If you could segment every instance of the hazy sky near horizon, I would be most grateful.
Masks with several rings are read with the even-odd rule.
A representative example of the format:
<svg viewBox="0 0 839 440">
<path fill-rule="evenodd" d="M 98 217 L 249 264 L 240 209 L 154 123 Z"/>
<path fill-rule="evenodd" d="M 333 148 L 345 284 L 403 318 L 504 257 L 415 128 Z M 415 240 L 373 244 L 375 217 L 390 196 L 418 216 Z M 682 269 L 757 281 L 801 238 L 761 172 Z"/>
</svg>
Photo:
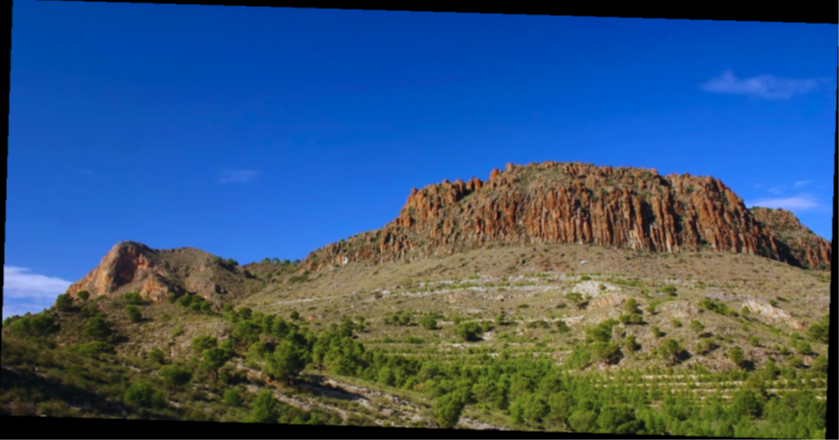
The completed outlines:
<svg viewBox="0 0 839 440">
<path fill-rule="evenodd" d="M 312 250 L 357 233 L 378 228 L 397 217 L 411 189 L 448 179 L 487 178 L 493 168 L 551 160 L 655 168 L 662 174 L 712 175 L 734 190 L 748 204 L 791 209 L 815 233 L 831 239 L 836 80 L 835 25 L 371 11 L 32 1 L 14 3 L 3 316 L 42 309 L 69 285 L 89 272 L 115 243 L 129 239 L 157 248 L 195 247 L 244 264 L 267 257 L 302 259 Z"/>
</svg>

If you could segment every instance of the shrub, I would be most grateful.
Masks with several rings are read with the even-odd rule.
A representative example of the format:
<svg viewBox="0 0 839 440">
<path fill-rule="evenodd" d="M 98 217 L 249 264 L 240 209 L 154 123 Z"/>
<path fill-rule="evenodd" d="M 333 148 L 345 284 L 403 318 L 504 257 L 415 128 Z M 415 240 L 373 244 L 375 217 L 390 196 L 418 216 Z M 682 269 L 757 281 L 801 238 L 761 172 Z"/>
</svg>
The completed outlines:
<svg viewBox="0 0 839 440">
<path fill-rule="evenodd" d="M 86 343 L 74 348 L 76 350 L 72 350 L 83 356 L 95 356 L 106 353 L 111 354 L 115 353 L 114 346 L 105 342 L 97 341 Z"/>
<path fill-rule="evenodd" d="M 647 312 L 652 315 L 656 314 L 656 307 L 661 304 L 661 300 L 654 300 L 650 302 L 646 308 Z"/>
<path fill-rule="evenodd" d="M 90 295 L 89 291 L 85 290 L 82 290 L 77 293 L 77 296 L 84 301 L 86 301 L 89 299 Z"/>
<path fill-rule="evenodd" d="M 134 323 L 140 322 L 142 319 L 142 315 L 138 307 L 134 305 L 128 305 L 125 310 L 126 315 L 129 320 Z"/>
<path fill-rule="evenodd" d="M 457 425 L 465 405 L 465 404 L 461 396 L 454 393 L 449 393 L 436 400 L 433 409 L 434 417 L 440 428 L 449 429 Z"/>
<path fill-rule="evenodd" d="M 125 393 L 124 398 L 125 402 L 131 405 L 142 407 L 150 407 L 152 403 L 152 398 L 154 391 L 151 386 L 142 381 L 131 384 Z"/>
<path fill-rule="evenodd" d="M 69 311 L 72 307 L 72 299 L 69 294 L 66 293 L 58 295 L 55 304 L 56 308 L 61 311 Z"/>
<path fill-rule="evenodd" d="M 700 340 L 696 344 L 696 352 L 702 355 L 704 355 L 710 352 L 713 345 L 712 339 L 705 338 Z"/>
<path fill-rule="evenodd" d="M 191 342 L 190 347 L 195 353 L 202 353 L 206 350 L 217 347 L 217 340 L 216 338 L 204 335 L 196 336 Z"/>
<path fill-rule="evenodd" d="M 677 290 L 676 286 L 671 285 L 667 285 L 661 288 L 661 292 L 668 295 L 672 297 L 676 296 Z"/>
<path fill-rule="evenodd" d="M 138 292 L 130 292 L 123 295 L 123 301 L 128 304 L 139 305 L 144 303 L 144 302 L 142 298 Z"/>
<path fill-rule="evenodd" d="M 769 301 L 770 306 L 775 307 L 777 307 L 778 303 L 778 301 L 773 299 Z"/>
<path fill-rule="evenodd" d="M 292 310 L 289 315 L 290 319 L 294 320 L 298 320 L 300 316 L 299 317 L 299 313 L 295 310 Z"/>
<path fill-rule="evenodd" d="M 165 355 L 163 351 L 159 348 L 158 347 L 154 347 L 149 351 L 148 356 L 149 359 L 160 364 L 166 363 L 165 362 Z"/>
<path fill-rule="evenodd" d="M 652 326 L 651 329 L 652 334 L 657 338 L 659 338 L 664 335 L 663 334 L 663 333 L 658 326 Z"/>
<path fill-rule="evenodd" d="M 692 320 L 689 324 L 689 328 L 693 331 L 697 333 L 702 333 L 700 332 L 704 331 L 705 327 L 702 323 L 697 320 Z"/>
<path fill-rule="evenodd" d="M 640 347 L 636 340 L 636 338 L 634 335 L 630 335 L 625 338 L 623 342 L 625 347 L 629 352 L 633 352 L 637 351 Z"/>
<path fill-rule="evenodd" d="M 673 327 L 678 327 L 676 328 L 682 327 L 682 322 L 680 321 L 681 320 L 675 319 L 671 321 L 671 325 L 672 323 Z"/>
<path fill-rule="evenodd" d="M 639 306 L 637 301 L 633 298 L 631 298 L 625 302 L 624 307 L 624 308 L 627 312 L 628 313 L 632 314 L 636 313 L 640 313 L 638 309 Z"/>
<path fill-rule="evenodd" d="M 192 378 L 192 373 L 189 371 L 178 365 L 166 365 L 159 370 L 159 374 L 164 383 L 173 387 L 182 387 L 190 382 Z"/>
<path fill-rule="evenodd" d="M 88 320 L 82 329 L 83 334 L 98 339 L 103 339 L 108 337 L 112 331 L 110 326 L 101 316 L 94 316 Z"/>
<path fill-rule="evenodd" d="M 520 304 L 518 307 L 518 308 L 523 309 L 529 308 L 529 305 L 527 304 Z"/>
<path fill-rule="evenodd" d="M 668 338 L 668 339 L 663 340 L 659 348 L 658 353 L 666 360 L 672 365 L 676 363 L 684 351 L 684 349 L 676 340 Z"/>
<path fill-rule="evenodd" d="M 735 347 L 729 350 L 729 357 L 730 361 L 736 365 L 741 366 L 745 360 L 745 355 L 742 349 Z"/>
<path fill-rule="evenodd" d="M 564 320 L 558 320 L 556 324 L 560 333 L 567 333 L 571 331 L 571 329 Z"/>
<path fill-rule="evenodd" d="M 795 344 L 795 348 L 799 355 L 807 355 L 811 354 L 813 350 L 811 346 L 808 342 L 804 341 L 799 341 Z"/>
<path fill-rule="evenodd" d="M 811 366 L 814 371 L 821 373 L 827 373 L 829 364 L 828 358 L 827 354 L 823 355 L 817 356 Z"/>
<path fill-rule="evenodd" d="M 456 335 L 465 341 L 478 341 L 478 336 L 481 331 L 481 327 L 477 323 L 473 322 L 466 322 L 460 324 L 456 326 L 455 331 Z"/>
<path fill-rule="evenodd" d="M 251 414 L 245 419 L 245 423 L 277 423 L 279 416 L 277 401 L 269 390 L 265 389 L 260 390 L 253 402 Z"/>
<path fill-rule="evenodd" d="M 804 362 L 802 358 L 798 356 L 794 357 L 789 359 L 789 365 L 795 368 L 800 368 L 804 366 Z"/>
<path fill-rule="evenodd" d="M 590 281 L 592 278 L 588 275 L 582 275 L 580 278 L 581 281 Z"/>
<path fill-rule="evenodd" d="M 759 346 L 760 344 L 759 338 L 755 335 L 752 335 L 749 339 L 749 343 L 754 346 Z"/>
<path fill-rule="evenodd" d="M 240 394 L 236 389 L 230 389 L 225 392 L 223 401 L 225 405 L 232 407 L 240 407 L 243 403 L 242 398 Z"/>
</svg>

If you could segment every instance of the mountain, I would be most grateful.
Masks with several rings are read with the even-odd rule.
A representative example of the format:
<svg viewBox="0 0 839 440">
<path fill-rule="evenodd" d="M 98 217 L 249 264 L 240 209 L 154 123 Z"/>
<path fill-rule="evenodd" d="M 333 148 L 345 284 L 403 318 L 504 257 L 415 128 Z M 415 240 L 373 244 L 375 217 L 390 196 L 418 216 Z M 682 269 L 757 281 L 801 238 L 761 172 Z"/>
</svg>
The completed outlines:
<svg viewBox="0 0 839 440">
<path fill-rule="evenodd" d="M 312 272 L 353 262 L 376 263 L 400 260 L 415 261 L 424 257 L 446 255 L 495 243 L 560 243 L 605 245 L 644 251 L 674 253 L 707 249 L 723 252 L 755 254 L 804 268 L 826 268 L 830 266 L 831 243 L 804 229 L 791 213 L 785 211 L 749 210 L 737 195 L 716 178 L 685 175 L 661 176 L 653 169 L 600 166 L 590 164 L 546 162 L 524 166 L 507 164 L 505 171 L 493 170 L 487 182 L 474 178 L 466 182 L 459 180 L 430 185 L 420 190 L 413 189 L 399 216 L 380 230 L 363 233 L 311 252 L 299 268 Z"/>
<path fill-rule="evenodd" d="M 188 293 L 197 294 L 215 304 L 220 303 L 225 296 L 241 296 L 261 286 L 253 275 L 233 262 L 225 261 L 218 257 L 198 249 L 190 248 L 182 248 L 169 250 L 154 250 L 143 244 L 130 241 L 125 241 L 116 244 L 103 258 L 98 266 L 91 271 L 83 278 L 70 286 L 67 292 L 74 298 L 84 289 L 94 297 L 105 295 L 138 292 L 143 297 L 156 302 L 163 302 L 169 293 L 181 294 Z"/>
</svg>

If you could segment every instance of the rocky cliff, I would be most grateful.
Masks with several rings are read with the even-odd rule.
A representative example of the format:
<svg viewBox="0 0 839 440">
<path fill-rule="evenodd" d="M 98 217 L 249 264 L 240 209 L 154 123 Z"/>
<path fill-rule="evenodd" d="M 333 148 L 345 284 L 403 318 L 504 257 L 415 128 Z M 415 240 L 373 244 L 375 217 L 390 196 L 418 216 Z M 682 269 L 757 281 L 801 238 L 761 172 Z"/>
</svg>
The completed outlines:
<svg viewBox="0 0 839 440">
<path fill-rule="evenodd" d="M 420 190 L 412 189 L 399 217 L 379 230 L 361 234 L 312 252 L 301 264 L 300 270 L 314 271 L 355 261 L 373 263 L 403 259 L 414 260 L 434 255 L 448 254 L 494 242 L 521 243 L 563 243 L 608 245 L 655 252 L 673 252 L 707 250 L 755 254 L 801 267 L 827 267 L 830 263 L 830 242 L 811 234 L 800 240 L 792 240 L 775 226 L 778 215 L 753 214 L 738 196 L 715 178 L 684 175 L 661 176 L 653 169 L 600 167 L 589 164 L 548 162 L 523 166 L 507 164 L 505 171 L 493 170 L 487 181 L 474 178 L 466 182 L 459 180 L 430 185 Z M 784 222 L 799 224 L 784 213 Z"/>
<path fill-rule="evenodd" d="M 755 207 L 749 209 L 753 217 L 765 227 L 769 233 L 776 237 L 787 246 L 794 259 L 806 266 L 822 269 L 829 269 L 831 259 L 831 242 L 827 241 L 816 235 L 809 229 L 800 224 L 794 214 L 787 210 Z"/>
<path fill-rule="evenodd" d="M 219 303 L 226 294 L 244 294 L 248 289 L 249 280 L 248 273 L 239 267 L 226 265 L 219 258 L 198 249 L 186 248 L 167 250 L 156 250 L 140 243 L 127 241 L 116 244 L 104 257 L 99 265 L 80 280 L 69 287 L 68 292 L 74 299 L 81 290 L 87 290 L 93 297 L 97 296 L 130 292 L 139 292 L 141 296 L 156 302 L 164 301 L 170 292 L 197 294 L 214 303 Z"/>
</svg>

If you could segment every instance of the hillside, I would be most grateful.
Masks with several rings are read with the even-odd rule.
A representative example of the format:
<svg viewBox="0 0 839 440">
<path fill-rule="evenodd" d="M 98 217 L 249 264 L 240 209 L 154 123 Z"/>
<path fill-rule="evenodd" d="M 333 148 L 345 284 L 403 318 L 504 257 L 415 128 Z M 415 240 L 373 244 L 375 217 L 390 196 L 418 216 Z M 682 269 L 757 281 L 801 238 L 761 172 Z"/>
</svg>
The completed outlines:
<svg viewBox="0 0 839 440">
<path fill-rule="evenodd" d="M 494 171 L 489 181 L 447 182 L 413 191 L 399 217 L 379 231 L 364 233 L 313 252 L 302 262 L 268 258 L 244 265 L 192 248 L 157 250 L 136 242 L 119 242 L 47 312 L 4 320 L 0 404 L 1 414 L 358 426 L 473 429 L 781 438 L 825 438 L 830 290 L 830 243 L 814 235 L 786 210 L 746 209 L 739 197 L 715 179 L 686 176 L 660 177 L 655 171 L 549 163 Z"/>
</svg>

